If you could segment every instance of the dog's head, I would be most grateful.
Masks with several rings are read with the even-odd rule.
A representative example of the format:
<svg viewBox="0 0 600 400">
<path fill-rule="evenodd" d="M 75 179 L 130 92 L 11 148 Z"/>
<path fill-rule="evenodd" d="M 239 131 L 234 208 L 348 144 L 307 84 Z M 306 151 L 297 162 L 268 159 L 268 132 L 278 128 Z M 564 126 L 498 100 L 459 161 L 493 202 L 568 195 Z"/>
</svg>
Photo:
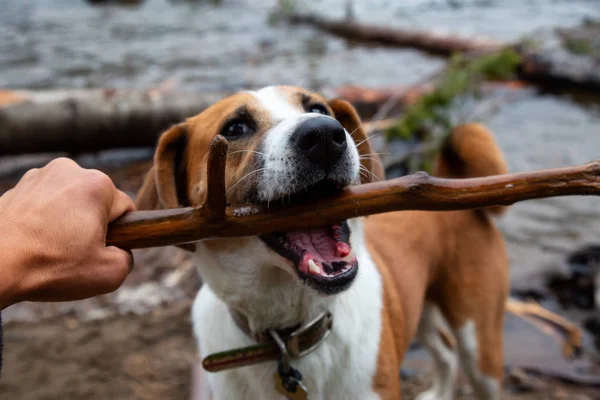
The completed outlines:
<svg viewBox="0 0 600 400">
<path fill-rule="evenodd" d="M 207 163 L 209 144 L 215 135 L 223 135 L 229 142 L 226 169 L 227 203 L 232 204 L 258 203 L 272 207 L 282 202 L 313 201 L 354 183 L 382 179 L 382 169 L 371 149 L 357 113 L 349 103 L 341 100 L 328 101 L 320 95 L 296 87 L 268 87 L 255 92 L 242 92 L 222 100 L 198 115 L 170 129 L 161 136 L 155 155 L 155 162 L 138 196 L 138 208 L 171 208 L 202 205 L 206 197 Z M 323 294 L 336 293 L 348 287 L 356 275 L 358 267 L 351 245 L 351 233 L 347 221 L 335 225 L 310 230 L 274 233 L 259 237 L 227 238 L 202 242 L 196 245 L 203 258 L 203 278 L 218 293 L 239 291 L 234 285 L 253 285 L 258 278 L 269 281 L 270 285 L 303 283 Z"/>
</svg>

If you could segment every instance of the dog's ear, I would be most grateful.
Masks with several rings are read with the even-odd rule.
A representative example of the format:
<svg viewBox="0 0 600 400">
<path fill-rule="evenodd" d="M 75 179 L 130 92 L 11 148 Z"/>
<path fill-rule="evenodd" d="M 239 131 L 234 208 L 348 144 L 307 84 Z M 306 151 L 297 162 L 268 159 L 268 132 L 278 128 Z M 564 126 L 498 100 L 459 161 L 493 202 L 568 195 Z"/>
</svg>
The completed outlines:
<svg viewBox="0 0 600 400">
<path fill-rule="evenodd" d="M 137 210 L 147 210 L 160 209 L 161 207 L 158 199 L 158 195 L 155 182 L 155 167 L 153 166 L 146 175 L 141 187 L 138 191 L 136 199 L 135 204 Z"/>
<path fill-rule="evenodd" d="M 182 123 L 174 126 L 161 135 L 154 156 L 154 165 L 147 175 L 137 198 L 136 205 L 139 209 L 176 208 L 189 205 L 187 194 L 187 187 L 185 161 L 185 148 L 187 144 L 187 130 L 186 125 Z"/>
<path fill-rule="evenodd" d="M 363 130 L 361 120 L 353 106 L 349 102 L 339 99 L 333 99 L 327 103 L 333 111 L 335 117 L 352 137 L 357 147 L 360 157 L 361 166 L 366 170 L 361 173 L 361 182 L 366 183 L 385 179 L 385 172 L 378 154 L 373 152 L 365 131 Z"/>
<path fill-rule="evenodd" d="M 136 208 L 141 210 L 148 209 L 168 209 L 189 206 L 189 202 L 187 194 L 187 170 L 185 164 L 185 150 L 187 143 L 187 127 L 184 122 L 172 127 L 161 135 L 154 156 L 154 165 L 147 174 L 141 188 L 138 192 L 136 203 Z M 195 251 L 195 244 L 186 244 L 177 246 L 189 251 Z"/>
</svg>

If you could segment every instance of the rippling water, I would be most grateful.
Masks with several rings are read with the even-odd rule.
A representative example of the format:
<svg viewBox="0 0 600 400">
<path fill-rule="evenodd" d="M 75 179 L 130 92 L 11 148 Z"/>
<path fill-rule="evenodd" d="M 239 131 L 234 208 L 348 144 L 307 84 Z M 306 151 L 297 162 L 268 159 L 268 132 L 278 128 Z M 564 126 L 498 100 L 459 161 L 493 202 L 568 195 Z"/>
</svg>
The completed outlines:
<svg viewBox="0 0 600 400">
<path fill-rule="evenodd" d="M 112 6 L 94 7 L 81 0 L 1 0 L 0 5 L 0 88 L 38 88 L 97 87 L 148 88 L 170 79 L 181 89 L 194 90 L 252 87 L 278 83 L 290 83 L 319 89 L 344 85 L 383 86 L 409 84 L 440 68 L 444 61 L 414 51 L 349 46 L 345 42 L 307 27 L 290 27 L 284 24 L 270 25 L 267 21 L 276 1 L 224 0 L 219 7 L 207 1 L 146 0 L 141 6 L 126 7 Z M 586 17 L 600 17 L 600 2 L 593 0 L 544 1 L 540 0 L 461 0 L 446 1 L 424 0 L 354 0 L 355 13 L 358 20 L 406 28 L 416 28 L 467 35 L 482 35 L 509 41 L 552 27 L 577 25 Z M 497 134 L 513 172 L 585 162 L 600 157 L 600 113 L 595 105 L 582 106 L 567 98 L 526 93 L 505 106 L 488 122 Z M 582 243 L 597 242 L 600 232 L 598 221 L 600 200 L 593 198 L 564 198 L 524 203 L 515 206 L 501 224 L 509 241 L 515 285 L 533 282 L 522 278 L 541 269 L 559 266 L 565 253 Z M 338 18 L 344 14 L 346 0 L 296 1 L 300 10 L 311 10 Z"/>
<path fill-rule="evenodd" d="M 106 86 L 139 88 L 153 86 L 171 77 L 176 78 L 183 87 L 193 89 L 256 86 L 284 82 L 314 87 L 353 84 L 377 86 L 412 82 L 439 67 L 442 62 L 412 51 L 398 51 L 349 47 L 342 41 L 305 27 L 270 26 L 267 21 L 276 1 L 258 0 L 223 0 L 222 5 L 216 7 L 209 1 L 146 0 L 142 5 L 130 7 L 91 7 L 83 0 L 1 0 L 0 12 L 0 86 L 36 88 Z M 597 1 L 487 0 L 455 1 L 411 0 L 354 0 L 356 17 L 361 20 L 395 26 L 459 33 L 485 35 L 504 40 L 512 40 L 541 28 L 578 24 L 584 17 L 600 15 L 600 6 Z M 344 14 L 346 0 L 297 1 L 298 8 L 336 17 Z"/>
</svg>

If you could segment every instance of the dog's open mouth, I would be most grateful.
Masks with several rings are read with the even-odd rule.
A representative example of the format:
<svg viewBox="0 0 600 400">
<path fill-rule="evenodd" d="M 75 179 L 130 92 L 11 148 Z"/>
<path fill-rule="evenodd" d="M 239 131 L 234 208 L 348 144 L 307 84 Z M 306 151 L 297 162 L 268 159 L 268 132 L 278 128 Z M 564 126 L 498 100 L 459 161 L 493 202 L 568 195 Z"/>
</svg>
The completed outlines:
<svg viewBox="0 0 600 400">
<path fill-rule="evenodd" d="M 351 233 L 347 222 L 343 221 L 339 224 L 329 227 L 269 234 L 261 236 L 262 240 L 271 248 L 280 255 L 292 261 L 298 275 L 307 285 L 324 294 L 333 294 L 346 289 L 352 282 L 358 272 L 358 265 L 355 254 L 350 245 L 349 239 Z"/>
</svg>

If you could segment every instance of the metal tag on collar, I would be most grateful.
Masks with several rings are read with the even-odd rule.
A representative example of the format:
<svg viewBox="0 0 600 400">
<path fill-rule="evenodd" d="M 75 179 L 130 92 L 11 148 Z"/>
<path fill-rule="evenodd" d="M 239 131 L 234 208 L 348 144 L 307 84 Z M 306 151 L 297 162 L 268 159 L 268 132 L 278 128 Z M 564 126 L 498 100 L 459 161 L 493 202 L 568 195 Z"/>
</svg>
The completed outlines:
<svg viewBox="0 0 600 400">
<path fill-rule="evenodd" d="M 308 393 L 306 386 L 302 383 L 302 374 L 290 365 L 290 355 L 285 343 L 276 330 L 269 330 L 269 333 L 273 339 L 279 350 L 280 355 L 278 363 L 277 369 L 274 375 L 275 388 L 277 392 L 284 396 L 289 400 L 309 400 Z"/>
<path fill-rule="evenodd" d="M 278 371 L 274 374 L 275 388 L 278 393 L 290 400 L 308 400 L 309 398 L 306 386 L 302 383 L 300 372 L 291 367 L 291 374 L 285 375 L 281 374 L 278 367 Z"/>
<path fill-rule="evenodd" d="M 328 311 L 324 311 L 311 321 L 297 329 L 288 336 L 285 343 L 287 349 L 292 357 L 297 358 L 303 357 L 318 348 L 328 337 L 331 333 L 333 319 L 333 315 Z M 307 348 L 301 350 L 300 339 L 303 335 L 308 334 L 312 331 L 316 334 L 320 333 L 321 330 L 325 330 L 320 339 Z"/>
</svg>

